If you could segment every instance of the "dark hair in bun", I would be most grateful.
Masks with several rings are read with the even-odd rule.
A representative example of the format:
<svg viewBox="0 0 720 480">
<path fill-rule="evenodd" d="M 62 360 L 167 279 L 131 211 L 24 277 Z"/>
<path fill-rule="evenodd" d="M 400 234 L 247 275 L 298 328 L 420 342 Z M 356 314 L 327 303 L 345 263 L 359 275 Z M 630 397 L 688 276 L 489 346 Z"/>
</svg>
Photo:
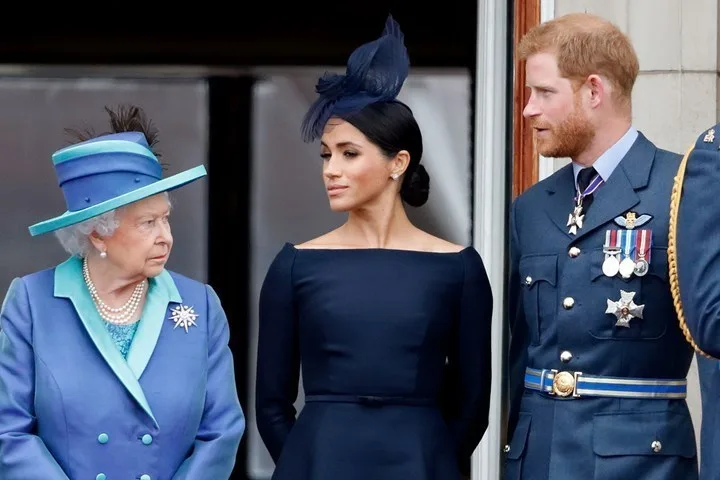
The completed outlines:
<svg viewBox="0 0 720 480">
<path fill-rule="evenodd" d="M 371 103 L 360 110 L 340 117 L 362 132 L 368 139 L 379 147 L 388 157 L 392 157 L 402 150 L 406 150 L 410 155 L 410 162 L 404 176 L 400 192 L 402 200 L 413 207 L 422 206 L 428 200 L 430 178 L 424 166 L 420 164 L 423 152 L 422 134 L 410 108 L 402 102 L 396 100 L 388 102 Z"/>
</svg>

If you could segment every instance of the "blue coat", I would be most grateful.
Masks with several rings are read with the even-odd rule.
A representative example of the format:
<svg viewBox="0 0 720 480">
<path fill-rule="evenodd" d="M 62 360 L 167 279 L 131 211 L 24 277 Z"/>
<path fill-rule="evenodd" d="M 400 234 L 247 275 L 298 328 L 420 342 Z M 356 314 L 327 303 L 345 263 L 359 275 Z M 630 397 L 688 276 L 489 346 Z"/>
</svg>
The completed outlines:
<svg viewBox="0 0 720 480">
<path fill-rule="evenodd" d="M 692 340 L 701 351 L 715 358 L 720 358 L 720 275 L 720 225 L 718 214 L 718 186 L 720 182 L 720 124 L 700 134 L 687 157 L 682 182 L 678 181 L 678 187 L 683 187 L 677 204 L 676 247 L 678 300 L 682 310 L 682 316 Z M 706 480 L 720 480 L 720 459 L 718 453 L 720 446 L 720 412 L 717 407 L 720 396 L 720 373 L 717 360 L 698 355 L 698 362 L 702 400 L 701 465 L 701 479 Z"/>
<path fill-rule="evenodd" d="M 549 395 L 526 387 L 526 367 L 625 379 L 685 380 L 693 355 L 678 326 L 669 287 L 667 254 L 670 195 L 673 179 L 680 160 L 678 155 L 658 149 L 641 134 L 604 185 L 600 187 L 577 235 L 569 234 L 567 225 L 575 194 L 572 167 L 568 165 L 524 193 L 514 203 L 511 216 L 510 334 L 510 390 L 511 408 L 505 466 L 506 480 L 562 480 L 595 479 L 692 480 L 698 478 L 694 431 L 686 402 L 683 398 L 663 399 Z M 653 231 L 653 243 L 648 274 L 627 279 L 603 275 L 606 230 L 626 230 L 622 225 L 630 212 L 651 217 L 641 228 Z M 641 318 L 632 318 L 628 327 L 616 326 L 616 315 L 606 313 L 609 301 L 619 301 L 622 291 L 635 293 L 634 302 L 645 307 Z"/>
<path fill-rule="evenodd" d="M 13 280 L 2 308 L 0 342 L 0 477 L 4 480 L 37 480 L 86 479 L 111 480 L 228 479 L 246 422 L 236 393 L 231 352 L 228 348 L 228 324 L 218 298 L 210 287 L 168 271 L 151 280 L 144 312 L 126 361 L 122 356 L 97 313 L 82 277 L 80 260 L 74 257 L 59 266 Z M 168 320 L 174 308 L 191 305 L 197 316 L 187 332 Z"/>
<path fill-rule="evenodd" d="M 697 359 L 700 384 L 702 405 L 701 409 L 702 417 L 700 445 L 701 451 L 700 476 L 701 480 L 720 480 L 720 460 L 717 456 L 717 452 L 720 451 L 720 410 L 718 406 L 718 398 L 720 398 L 720 367 L 717 360 L 698 355 Z"/>
</svg>

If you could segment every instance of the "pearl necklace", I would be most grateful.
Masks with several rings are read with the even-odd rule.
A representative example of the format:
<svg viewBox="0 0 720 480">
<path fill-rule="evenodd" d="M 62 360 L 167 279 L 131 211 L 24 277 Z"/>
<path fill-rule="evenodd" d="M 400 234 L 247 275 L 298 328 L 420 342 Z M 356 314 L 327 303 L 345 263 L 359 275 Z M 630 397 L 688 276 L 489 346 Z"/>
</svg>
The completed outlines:
<svg viewBox="0 0 720 480">
<path fill-rule="evenodd" d="M 116 325 L 128 325 L 137 322 L 132 320 L 141 302 L 145 286 L 145 281 L 140 282 L 135 288 L 129 300 L 123 305 L 117 308 L 113 308 L 104 303 L 100 297 L 95 286 L 90 277 L 87 261 L 85 257 L 83 264 L 83 276 L 88 289 L 98 312 L 103 319 L 109 323 Z"/>
</svg>

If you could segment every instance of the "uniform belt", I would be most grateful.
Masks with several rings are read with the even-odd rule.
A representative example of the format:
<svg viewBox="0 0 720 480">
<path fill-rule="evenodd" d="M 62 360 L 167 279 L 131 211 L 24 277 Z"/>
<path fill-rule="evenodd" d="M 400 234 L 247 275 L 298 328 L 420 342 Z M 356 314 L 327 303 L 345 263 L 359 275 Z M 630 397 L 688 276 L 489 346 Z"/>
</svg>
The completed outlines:
<svg viewBox="0 0 720 480">
<path fill-rule="evenodd" d="M 317 395 L 308 395 L 304 398 L 306 403 L 318 402 L 335 403 L 355 403 L 368 406 L 379 407 L 387 405 L 420 406 L 432 406 L 436 404 L 435 399 L 425 398 L 401 397 L 389 397 L 381 396 L 359 395 L 323 394 Z"/>
<path fill-rule="evenodd" d="M 576 398 L 585 397 L 608 397 L 631 398 L 664 399 L 679 399 L 686 398 L 687 388 L 687 380 L 650 379 L 587 375 L 581 372 L 560 371 L 553 369 L 540 369 L 526 368 L 525 379 L 525 388 L 546 393 L 552 396 Z"/>
</svg>

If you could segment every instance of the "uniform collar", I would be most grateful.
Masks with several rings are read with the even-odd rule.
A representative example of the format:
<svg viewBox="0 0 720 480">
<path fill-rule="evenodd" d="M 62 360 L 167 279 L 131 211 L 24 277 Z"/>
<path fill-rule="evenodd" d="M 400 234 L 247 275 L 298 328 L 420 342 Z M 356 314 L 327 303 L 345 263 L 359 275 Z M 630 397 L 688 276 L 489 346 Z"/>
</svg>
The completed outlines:
<svg viewBox="0 0 720 480">
<path fill-rule="evenodd" d="M 632 125 L 625 134 L 614 144 L 601 155 L 592 165 L 604 181 L 607 182 L 613 172 L 631 148 L 638 137 L 638 132 Z M 577 188 L 577 180 L 579 172 L 585 167 L 574 162 L 572 164 L 576 188 Z"/>
</svg>

